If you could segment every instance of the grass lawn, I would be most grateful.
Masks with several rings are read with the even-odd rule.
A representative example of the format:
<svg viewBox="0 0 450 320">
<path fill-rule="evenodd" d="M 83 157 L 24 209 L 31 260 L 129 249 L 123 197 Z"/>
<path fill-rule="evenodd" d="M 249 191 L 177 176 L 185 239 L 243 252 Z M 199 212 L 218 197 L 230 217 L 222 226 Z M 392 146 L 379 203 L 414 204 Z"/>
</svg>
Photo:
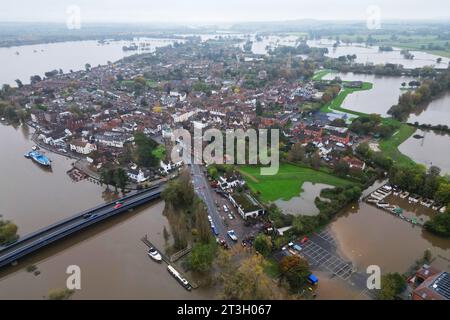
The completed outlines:
<svg viewBox="0 0 450 320">
<path fill-rule="evenodd" d="M 316 81 L 320 81 L 321 80 L 327 75 L 332 72 L 332 70 L 326 69 L 324 70 L 320 70 L 315 73 L 312 79 L 312 80 Z"/>
<path fill-rule="evenodd" d="M 160 145 L 155 149 L 153 150 L 152 154 L 160 160 L 164 159 L 165 155 L 165 147 L 161 145 Z"/>
<path fill-rule="evenodd" d="M 416 130 L 417 129 L 406 124 L 401 124 L 400 129 L 395 133 L 390 138 L 384 139 L 380 142 L 380 148 L 382 152 L 386 155 L 390 157 L 396 162 L 401 163 L 399 164 L 413 165 L 415 162 L 411 159 L 405 155 L 401 153 L 397 148 L 404 142 L 412 135 L 413 135 Z"/>
<path fill-rule="evenodd" d="M 245 178 L 248 185 L 254 192 L 260 192 L 261 199 L 265 202 L 270 202 L 282 199 L 287 201 L 300 195 L 302 191 L 302 187 L 304 182 L 320 183 L 335 186 L 343 186 L 353 184 L 353 182 L 337 177 L 324 171 L 317 171 L 310 168 L 297 166 L 289 164 L 280 164 L 280 168 L 278 174 L 273 176 L 260 176 L 260 168 L 256 166 L 243 166 L 239 168 Z"/>
</svg>

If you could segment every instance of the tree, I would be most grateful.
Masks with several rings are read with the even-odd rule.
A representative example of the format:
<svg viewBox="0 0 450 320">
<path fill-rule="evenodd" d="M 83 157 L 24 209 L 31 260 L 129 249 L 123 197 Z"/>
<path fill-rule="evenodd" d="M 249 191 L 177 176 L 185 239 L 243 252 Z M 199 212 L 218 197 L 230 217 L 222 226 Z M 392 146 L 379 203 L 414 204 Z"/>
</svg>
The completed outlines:
<svg viewBox="0 0 450 320">
<path fill-rule="evenodd" d="M 72 290 L 65 288 L 67 289 L 56 289 L 49 292 L 48 299 L 51 300 L 66 300 L 70 298 L 75 292 L 76 291 Z"/>
<path fill-rule="evenodd" d="M 381 300 L 394 300 L 399 294 L 403 292 L 406 286 L 406 281 L 403 276 L 398 273 L 388 273 L 390 274 L 383 275 L 381 279 L 381 289 L 378 293 L 377 299 Z"/>
<path fill-rule="evenodd" d="M 225 300 L 269 300 L 280 299 L 281 295 L 277 287 L 264 271 L 264 258 L 260 255 L 255 255 L 245 256 L 242 260 L 235 257 L 243 254 L 239 251 L 228 253 L 228 251 L 222 255 L 222 271 L 220 277 L 223 286 L 221 294 L 221 298 Z"/>
<path fill-rule="evenodd" d="M 211 269 L 212 263 L 213 263 L 217 247 L 215 243 L 210 243 L 208 244 L 197 244 L 193 247 L 189 257 L 189 266 L 195 271 L 201 272 L 205 272 Z"/>
<path fill-rule="evenodd" d="M 10 243 L 17 239 L 17 234 L 18 226 L 13 223 L 9 221 L 0 220 L 0 246 L 3 245 Z"/>
<path fill-rule="evenodd" d="M 254 246 L 255 250 L 261 254 L 266 257 L 271 253 L 272 247 L 272 243 L 270 237 L 267 236 L 263 234 L 259 234 L 256 238 L 254 242 Z"/>
<path fill-rule="evenodd" d="M 348 163 L 346 161 L 342 160 L 335 165 L 335 166 L 334 170 L 337 175 L 344 177 L 348 175 L 350 171 L 350 167 Z"/>
<path fill-rule="evenodd" d="M 156 142 L 150 138 L 148 138 L 143 132 L 139 132 L 134 135 L 134 141 L 136 145 L 135 156 L 137 164 L 141 166 L 146 168 L 150 168 L 158 165 L 158 160 L 153 153 L 157 146 Z"/>
<path fill-rule="evenodd" d="M 450 202 L 450 183 L 444 182 L 443 182 L 439 184 L 439 185 L 435 195 L 436 200 L 440 202 L 445 204 L 449 204 Z"/>
<path fill-rule="evenodd" d="M 262 116 L 263 114 L 263 110 L 262 105 L 260 101 L 257 101 L 256 104 L 256 115 L 258 116 Z"/>
<path fill-rule="evenodd" d="M 115 185 L 123 191 L 124 191 L 129 179 L 127 174 L 125 170 L 123 168 L 119 168 L 115 170 L 114 169 L 113 173 Z"/>
<path fill-rule="evenodd" d="M 319 154 L 319 152 L 315 152 L 312 156 L 311 159 L 311 165 L 313 168 L 317 170 L 320 169 L 321 163 L 321 158 Z"/>
<path fill-rule="evenodd" d="M 91 67 L 92 66 L 88 63 L 85 64 L 85 69 L 86 71 L 90 71 Z"/>
<path fill-rule="evenodd" d="M 292 162 L 301 162 L 305 160 L 305 156 L 306 152 L 305 149 L 300 142 L 298 142 L 291 147 L 291 149 L 288 154 L 288 160 Z"/>
<path fill-rule="evenodd" d="M 23 84 L 21 80 L 20 79 L 16 79 L 15 81 L 18 87 L 18 88 L 22 88 L 23 86 Z"/>
<path fill-rule="evenodd" d="M 298 256 L 286 256 L 281 260 L 279 264 L 279 268 L 281 273 L 281 278 L 287 281 L 292 292 L 297 292 L 301 289 L 307 284 L 308 278 L 311 273 L 309 267 L 308 262 Z"/>
</svg>

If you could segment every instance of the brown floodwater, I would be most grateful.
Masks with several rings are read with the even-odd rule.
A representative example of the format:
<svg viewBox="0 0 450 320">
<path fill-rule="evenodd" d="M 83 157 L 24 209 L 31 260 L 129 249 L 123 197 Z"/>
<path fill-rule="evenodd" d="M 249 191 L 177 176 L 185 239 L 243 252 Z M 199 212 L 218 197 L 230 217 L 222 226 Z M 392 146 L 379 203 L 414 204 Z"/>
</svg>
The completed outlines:
<svg viewBox="0 0 450 320">
<path fill-rule="evenodd" d="M 363 202 L 358 205 L 350 207 L 331 224 L 330 228 L 337 240 L 341 254 L 353 261 L 359 271 L 364 272 L 369 265 L 379 265 L 383 272 L 406 272 L 414 264 L 416 260 L 422 257 L 425 250 L 430 249 L 435 259 L 433 265 L 444 270 L 450 271 L 450 239 L 441 238 L 433 235 L 419 227 L 415 227 L 408 223 L 386 212 Z M 405 215 L 416 215 L 405 206 Z"/>
<path fill-rule="evenodd" d="M 18 265 L 0 270 L 0 299 L 44 299 L 52 289 L 64 288 L 67 279 L 66 268 L 70 265 L 78 265 L 81 269 L 81 289 L 74 294 L 73 299 L 206 299 L 215 297 L 215 291 L 203 288 L 188 292 L 177 283 L 167 272 L 166 265 L 153 262 L 146 254 L 146 247 L 140 240 L 145 234 L 159 249 L 164 250 L 166 244 L 163 235 L 163 228 L 170 230 L 167 219 L 163 215 L 164 201 L 157 201 L 148 205 L 109 220 L 52 245 L 22 259 Z M 4 218 L 14 221 L 19 227 L 19 233 L 23 235 L 66 217 L 104 202 L 111 200 L 111 193 L 105 193 L 103 188 L 96 184 L 86 181 L 73 183 L 65 172 L 70 168 L 71 160 L 52 154 L 47 154 L 52 160 L 52 171 L 44 170 L 22 155 L 34 145 L 29 139 L 30 131 L 23 127 L 16 129 L 9 126 L 0 125 L 0 147 L 2 154 L 0 161 L 0 213 Z M 36 275 L 27 271 L 26 266 L 35 265 L 40 274 Z"/>
<path fill-rule="evenodd" d="M 381 76 L 364 74 L 344 73 L 330 73 L 323 79 L 328 80 L 332 80 L 336 77 L 340 77 L 344 81 L 361 81 L 373 83 L 373 87 L 371 90 L 357 91 L 347 96 L 342 105 L 342 108 L 370 114 L 379 114 L 382 116 L 388 116 L 387 113 L 392 106 L 398 103 L 398 99 L 405 92 L 401 90 L 402 84 L 404 82 L 408 83 L 415 79 L 411 77 Z"/>
<path fill-rule="evenodd" d="M 303 190 L 300 196 L 291 199 L 287 201 L 281 199 L 274 202 L 285 214 L 300 215 L 314 216 L 319 214 L 319 210 L 315 204 L 316 197 L 319 197 L 322 190 L 328 188 L 333 188 L 332 186 L 324 184 L 316 184 L 309 182 L 305 182 L 301 187 Z"/>
<path fill-rule="evenodd" d="M 417 122 L 421 124 L 441 125 L 445 125 L 450 126 L 450 92 L 446 92 L 446 93 L 435 99 L 428 104 L 423 106 L 420 110 L 413 114 L 409 117 L 408 122 L 413 123 Z"/>
<path fill-rule="evenodd" d="M 412 136 L 398 147 L 401 152 L 417 162 L 429 167 L 433 165 L 441 168 L 443 174 L 450 174 L 450 136 L 447 134 L 442 134 L 432 131 L 417 130 L 415 134 L 424 137 L 423 139 L 417 139 Z"/>
</svg>

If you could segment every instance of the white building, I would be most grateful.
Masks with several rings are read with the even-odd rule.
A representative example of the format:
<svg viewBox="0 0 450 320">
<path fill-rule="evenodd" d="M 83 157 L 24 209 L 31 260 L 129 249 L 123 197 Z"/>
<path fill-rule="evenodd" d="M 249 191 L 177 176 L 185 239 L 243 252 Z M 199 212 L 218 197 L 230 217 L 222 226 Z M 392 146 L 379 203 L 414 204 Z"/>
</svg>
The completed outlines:
<svg viewBox="0 0 450 320">
<path fill-rule="evenodd" d="M 149 177 L 145 175 L 145 173 L 141 170 L 134 169 L 130 169 L 127 173 L 128 177 L 135 182 L 140 183 L 147 181 L 149 178 Z"/>
<path fill-rule="evenodd" d="M 86 141 L 77 140 L 73 140 L 70 144 L 70 150 L 77 153 L 87 155 L 91 153 L 92 152 L 97 150 L 97 146 L 94 144 L 90 143 Z"/>
</svg>

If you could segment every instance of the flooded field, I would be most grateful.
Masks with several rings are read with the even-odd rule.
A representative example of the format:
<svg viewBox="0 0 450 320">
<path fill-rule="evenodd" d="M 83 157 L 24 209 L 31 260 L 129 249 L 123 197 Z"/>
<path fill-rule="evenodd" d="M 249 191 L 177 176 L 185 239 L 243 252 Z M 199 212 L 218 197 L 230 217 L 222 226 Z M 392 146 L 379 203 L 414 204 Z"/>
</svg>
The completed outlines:
<svg viewBox="0 0 450 320">
<path fill-rule="evenodd" d="M 450 138 L 448 134 L 441 134 L 431 131 L 417 130 L 415 134 L 424 137 L 419 139 L 411 137 L 399 147 L 400 152 L 408 156 L 415 161 L 429 167 L 433 165 L 441 168 L 443 174 L 450 174 Z"/>
<path fill-rule="evenodd" d="M 316 206 L 314 202 L 316 197 L 319 197 L 322 190 L 328 188 L 332 188 L 334 187 L 329 185 L 323 184 L 314 184 L 309 182 L 305 182 L 302 186 L 303 191 L 299 197 L 292 198 L 288 201 L 282 200 L 278 200 L 274 202 L 285 214 L 300 215 L 306 215 L 313 216 L 319 214 L 319 210 Z"/>
<path fill-rule="evenodd" d="M 382 116 L 387 116 L 387 112 L 393 105 L 397 104 L 400 96 L 404 91 L 401 90 L 401 85 L 404 81 L 407 83 L 415 79 L 410 77 L 380 76 L 349 73 L 330 73 L 323 79 L 331 80 L 338 76 L 344 81 L 361 81 L 373 83 L 373 87 L 371 90 L 355 92 L 347 96 L 342 105 L 343 108 L 369 114 L 379 114 Z"/>
<path fill-rule="evenodd" d="M 428 104 L 423 106 L 419 111 L 413 114 L 409 117 L 408 122 L 413 123 L 417 122 L 420 124 L 443 125 L 450 126 L 450 92 L 448 92 L 437 98 Z"/>
<path fill-rule="evenodd" d="M 328 48 L 329 52 L 327 56 L 332 58 L 336 58 L 343 56 L 356 54 L 357 57 L 356 62 L 366 64 L 366 63 L 381 64 L 391 63 L 394 64 L 400 64 L 408 69 L 412 69 L 427 66 L 432 66 L 443 69 L 447 68 L 450 59 L 443 57 L 441 63 L 436 63 L 439 56 L 419 51 L 410 51 L 411 54 L 414 55 L 414 59 L 407 59 L 401 54 L 401 50 L 397 48 L 390 52 L 381 52 L 378 46 L 368 46 L 361 44 L 348 44 L 350 45 L 341 44 L 336 48 L 332 47 L 335 42 L 327 39 L 322 39 L 320 40 L 312 40 L 308 41 L 308 45 L 312 47 L 319 47 Z"/>
</svg>

